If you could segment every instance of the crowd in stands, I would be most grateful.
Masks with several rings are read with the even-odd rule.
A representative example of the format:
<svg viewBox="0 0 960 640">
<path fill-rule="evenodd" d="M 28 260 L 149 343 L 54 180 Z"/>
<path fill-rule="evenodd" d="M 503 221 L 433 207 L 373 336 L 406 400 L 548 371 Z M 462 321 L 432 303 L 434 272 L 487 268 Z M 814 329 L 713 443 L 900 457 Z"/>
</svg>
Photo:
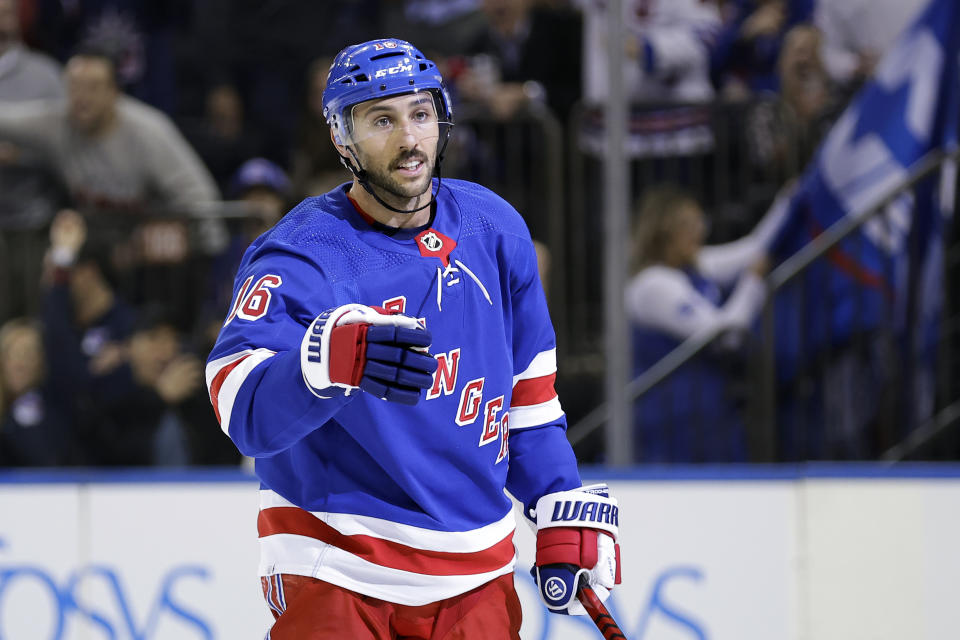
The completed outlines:
<svg viewBox="0 0 960 640">
<path fill-rule="evenodd" d="M 602 108 L 608 92 L 605 2 L 601 0 L 346 0 L 335 2 L 200 0 L 193 2 L 149 0 L 0 1 L 0 281 L 0 466 L 240 464 L 240 456 L 220 429 L 206 396 L 202 365 L 230 304 L 234 272 L 247 245 L 301 199 L 325 191 L 349 179 L 332 147 L 320 104 L 330 59 L 342 46 L 385 35 L 408 39 L 439 63 L 449 86 L 456 118 L 509 123 L 530 112 L 554 117 L 577 152 L 602 152 Z M 634 159 L 703 158 L 720 144 L 709 125 L 715 105 L 737 105 L 743 151 L 738 169 L 776 189 L 759 194 L 738 193 L 748 212 L 734 231 L 707 233 L 716 201 L 684 180 L 697 168 L 685 164 L 668 186 L 657 168 L 636 190 L 634 264 L 627 299 L 637 374 L 684 338 L 710 324 L 747 331 L 764 301 L 761 279 L 771 267 L 763 245 L 778 190 L 799 174 L 843 106 L 899 31 L 925 4 L 919 0 L 625 0 L 623 20 L 627 30 L 623 77 L 633 108 L 627 149 Z M 740 408 L 726 388 L 742 364 L 745 339 L 728 339 L 691 370 L 702 389 L 695 404 L 683 400 L 689 390 L 665 388 L 637 408 L 644 446 L 637 458 L 657 462 L 748 460 Z M 551 259 L 544 221 L 529 220 L 545 270 Z M 456 138 L 450 147 L 475 156 L 454 165 L 464 171 L 476 162 L 499 162 Z M 584 234 L 597 234 L 599 215 L 590 215 Z M 703 437 L 703 415 L 720 425 Z M 599 182 L 587 187 L 587 197 L 599 202 Z M 671 432 L 667 420 L 697 426 Z"/>
</svg>

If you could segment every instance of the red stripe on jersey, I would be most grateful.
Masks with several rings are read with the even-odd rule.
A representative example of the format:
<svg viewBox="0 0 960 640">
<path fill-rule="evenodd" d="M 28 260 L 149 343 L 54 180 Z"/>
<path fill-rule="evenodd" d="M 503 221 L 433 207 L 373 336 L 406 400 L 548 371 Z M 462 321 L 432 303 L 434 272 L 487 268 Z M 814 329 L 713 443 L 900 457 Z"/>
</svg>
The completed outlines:
<svg viewBox="0 0 960 640">
<path fill-rule="evenodd" d="M 370 226 L 374 225 L 377 221 L 370 215 L 362 209 L 358 203 L 353 197 L 348 194 L 348 199 L 359 214 Z"/>
<path fill-rule="evenodd" d="M 402 544 L 365 535 L 344 535 L 306 511 L 296 507 L 272 507 L 259 511 L 258 528 L 260 538 L 276 534 L 292 534 L 310 537 L 329 544 L 377 565 L 424 575 L 448 576 L 469 575 L 494 571 L 507 565 L 514 557 L 513 532 L 492 546 L 478 552 L 462 553 L 434 551 L 413 548 Z"/>
<path fill-rule="evenodd" d="M 511 406 L 515 407 L 536 405 L 551 400 L 557 396 L 554 387 L 556 372 L 549 375 L 535 378 L 520 380 L 514 385 L 512 393 Z"/>
<path fill-rule="evenodd" d="M 252 354 L 247 354 L 235 361 L 221 368 L 213 379 L 210 386 L 210 399 L 219 424 L 221 419 L 218 403 L 218 398 L 219 392 L 227 376 L 241 363 Z"/>
</svg>

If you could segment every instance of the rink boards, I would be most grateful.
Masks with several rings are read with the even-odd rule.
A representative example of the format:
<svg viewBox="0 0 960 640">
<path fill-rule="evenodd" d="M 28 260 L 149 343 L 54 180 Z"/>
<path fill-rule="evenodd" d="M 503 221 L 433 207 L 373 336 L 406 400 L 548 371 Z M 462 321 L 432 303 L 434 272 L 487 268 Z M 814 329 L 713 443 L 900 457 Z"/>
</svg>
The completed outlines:
<svg viewBox="0 0 960 640">
<path fill-rule="evenodd" d="M 960 567 L 960 465 L 899 466 L 817 465 L 803 467 L 725 467 L 624 471 L 584 469 L 585 482 L 608 480 L 620 504 L 624 580 L 608 604 L 631 640 L 820 640 L 953 638 L 960 623 L 956 581 Z M 256 579 L 257 482 L 250 477 L 233 471 L 155 472 L 132 471 L 108 473 L 0 473 L 0 636 L 3 640 L 172 639 L 261 639 L 271 621 Z M 533 534 L 521 520 L 516 535 L 519 558 L 516 583 L 524 604 L 523 640 L 596 639 L 601 636 L 588 620 L 550 615 L 541 607 L 528 569 L 532 559 Z"/>
</svg>

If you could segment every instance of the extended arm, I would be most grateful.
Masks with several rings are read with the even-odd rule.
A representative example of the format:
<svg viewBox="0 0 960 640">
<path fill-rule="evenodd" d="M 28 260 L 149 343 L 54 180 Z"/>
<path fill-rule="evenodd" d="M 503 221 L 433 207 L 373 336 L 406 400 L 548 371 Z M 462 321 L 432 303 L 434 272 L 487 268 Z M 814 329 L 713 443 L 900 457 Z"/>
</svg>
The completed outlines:
<svg viewBox="0 0 960 640">
<path fill-rule="evenodd" d="M 682 272 L 665 267 L 653 266 L 646 269 L 633 279 L 628 286 L 626 297 L 626 309 L 631 322 L 639 326 L 662 332 L 679 340 L 683 340 L 695 334 L 723 329 L 748 328 L 765 299 L 765 289 L 761 277 L 749 271 L 744 273 L 734 290 L 723 306 L 718 307 L 696 290 Z"/>
<path fill-rule="evenodd" d="M 256 457 L 270 456 L 285 450 L 330 419 L 360 391 L 391 401 L 415 403 L 421 389 L 430 385 L 437 361 L 421 351 L 430 344 L 429 334 L 408 317 L 384 313 L 362 305 L 336 305 L 320 270 L 303 259 L 285 255 L 254 261 L 238 275 L 233 305 L 207 365 L 206 378 L 211 400 L 221 427 L 244 455 Z"/>
<path fill-rule="evenodd" d="M 860 56 L 848 45 L 851 41 L 847 17 L 835 3 L 818 3 L 814 11 L 814 24 L 822 33 L 820 56 L 831 78 L 840 83 L 846 83 L 853 79 L 860 66 Z"/>
<path fill-rule="evenodd" d="M 747 235 L 737 240 L 722 244 L 705 246 L 699 253 L 697 261 L 698 270 L 705 276 L 723 286 L 728 286 L 736 281 L 747 268 L 769 252 L 774 238 L 785 222 L 793 190 L 790 185 L 780 193 L 763 217 Z"/>
<path fill-rule="evenodd" d="M 206 166 L 174 124 L 159 112 L 145 111 L 142 118 L 145 134 L 149 134 L 149 144 L 145 150 L 153 184 L 160 195 L 165 205 L 188 208 L 192 205 L 219 200 L 220 194 L 215 182 Z"/>
<path fill-rule="evenodd" d="M 37 101 L 15 102 L 0 101 L 0 140 L 22 146 L 51 159 L 56 157 L 57 137 L 63 115 L 60 101 L 38 100 Z"/>
</svg>

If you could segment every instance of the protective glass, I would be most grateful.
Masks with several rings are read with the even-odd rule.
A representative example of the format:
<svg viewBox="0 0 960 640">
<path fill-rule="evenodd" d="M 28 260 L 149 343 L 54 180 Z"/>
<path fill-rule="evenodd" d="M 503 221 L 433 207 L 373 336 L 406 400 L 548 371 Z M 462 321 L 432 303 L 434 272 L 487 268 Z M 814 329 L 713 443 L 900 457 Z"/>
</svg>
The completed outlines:
<svg viewBox="0 0 960 640">
<path fill-rule="evenodd" d="M 345 139 L 346 144 L 353 144 L 379 138 L 385 142 L 390 138 L 411 135 L 421 143 L 440 139 L 452 124 L 444 114 L 443 101 L 438 90 L 422 90 L 413 93 L 362 102 L 346 109 L 344 121 L 346 134 Z"/>
</svg>

